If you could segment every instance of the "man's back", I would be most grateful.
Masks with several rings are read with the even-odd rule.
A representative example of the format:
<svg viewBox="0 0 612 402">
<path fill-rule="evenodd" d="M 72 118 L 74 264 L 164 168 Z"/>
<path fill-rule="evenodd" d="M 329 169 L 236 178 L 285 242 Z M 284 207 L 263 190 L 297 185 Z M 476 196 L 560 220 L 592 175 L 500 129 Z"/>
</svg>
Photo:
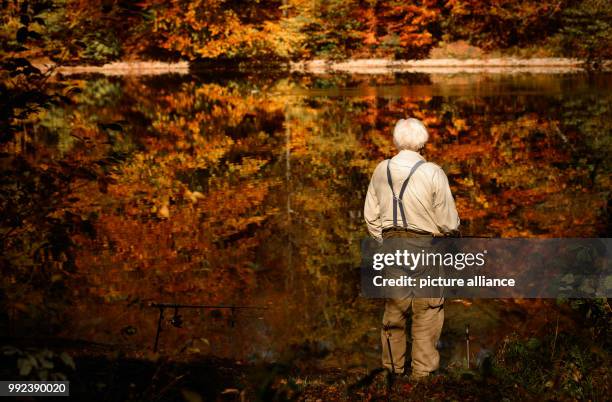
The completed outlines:
<svg viewBox="0 0 612 402">
<path fill-rule="evenodd" d="M 447 177 L 442 169 L 434 163 L 427 162 L 419 165 L 411 176 L 402 198 L 402 202 L 408 229 L 427 232 L 435 234 L 446 233 L 456 230 L 460 224 L 453 197 L 450 190 Z M 413 167 L 420 161 L 424 162 L 424 158 L 418 153 L 410 150 L 402 150 L 389 161 L 385 160 L 376 167 L 369 186 L 364 209 L 364 215 L 370 234 L 376 238 L 381 238 L 382 230 L 394 226 L 393 215 L 393 194 L 389 185 L 387 166 L 388 162 L 395 195 L 399 196 L 402 185 Z M 396 226 L 403 226 L 400 212 L 396 210 Z"/>
</svg>

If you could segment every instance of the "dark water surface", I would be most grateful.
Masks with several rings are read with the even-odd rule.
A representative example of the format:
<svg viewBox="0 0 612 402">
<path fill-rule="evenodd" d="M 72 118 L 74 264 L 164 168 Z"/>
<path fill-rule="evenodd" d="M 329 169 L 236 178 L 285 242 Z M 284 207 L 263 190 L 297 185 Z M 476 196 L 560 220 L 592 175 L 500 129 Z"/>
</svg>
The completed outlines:
<svg viewBox="0 0 612 402">
<path fill-rule="evenodd" d="M 83 76 L 71 79 L 83 89 L 76 105 L 52 109 L 28 140 L 39 145 L 36 158 L 107 161 L 98 167 L 106 180 L 74 182 L 67 210 L 91 222 L 90 230 L 71 233 L 76 250 L 73 272 L 67 273 L 65 298 L 71 301 L 59 311 L 62 336 L 122 345 L 143 352 L 154 344 L 158 310 L 147 306 L 152 302 L 267 306 L 268 311 L 238 310 L 233 318 L 227 309 L 180 310 L 184 324 L 179 329 L 164 321 L 160 345 L 162 353 L 177 355 L 208 353 L 252 359 L 281 359 L 304 355 L 317 357 L 317 364 L 363 367 L 377 365 L 381 302 L 359 298 L 359 242 L 366 234 L 361 210 L 370 174 L 378 162 L 395 154 L 390 132 L 398 118 L 415 117 L 425 121 L 431 136 L 424 155 L 447 171 L 466 235 L 513 237 L 593 237 L 610 235 L 610 163 L 612 112 L 612 74 L 467 74 L 451 75 L 403 74 L 379 76 L 282 76 L 217 74 L 186 76 L 126 77 Z M 508 301 L 465 302 L 449 302 L 442 346 L 451 362 L 461 360 L 461 329 L 468 321 L 484 347 L 493 347 L 504 331 L 519 330 L 530 307 Z M 175 311 L 165 310 L 168 319 Z"/>
</svg>

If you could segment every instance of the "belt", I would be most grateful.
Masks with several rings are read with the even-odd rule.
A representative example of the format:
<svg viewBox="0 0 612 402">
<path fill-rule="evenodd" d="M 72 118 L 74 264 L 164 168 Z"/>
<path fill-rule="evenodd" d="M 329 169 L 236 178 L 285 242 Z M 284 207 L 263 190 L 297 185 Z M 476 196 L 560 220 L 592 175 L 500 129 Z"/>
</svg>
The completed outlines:
<svg viewBox="0 0 612 402">
<path fill-rule="evenodd" d="M 433 234 L 429 232 L 405 228 L 403 227 L 389 227 L 383 229 L 382 232 L 383 238 L 394 237 L 433 237 Z"/>
</svg>

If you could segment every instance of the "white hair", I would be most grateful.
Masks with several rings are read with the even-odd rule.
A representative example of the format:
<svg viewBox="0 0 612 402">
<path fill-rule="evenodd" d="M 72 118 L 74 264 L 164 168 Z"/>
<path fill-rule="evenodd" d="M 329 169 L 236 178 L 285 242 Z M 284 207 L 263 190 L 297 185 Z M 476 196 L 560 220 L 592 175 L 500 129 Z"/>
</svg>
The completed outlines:
<svg viewBox="0 0 612 402">
<path fill-rule="evenodd" d="M 414 151 L 418 151 L 424 146 L 428 139 L 428 133 L 426 128 L 422 122 L 414 118 L 410 118 L 406 119 L 401 119 L 396 123 L 393 134 L 393 142 L 399 150 L 404 150 L 406 149 Z"/>
</svg>

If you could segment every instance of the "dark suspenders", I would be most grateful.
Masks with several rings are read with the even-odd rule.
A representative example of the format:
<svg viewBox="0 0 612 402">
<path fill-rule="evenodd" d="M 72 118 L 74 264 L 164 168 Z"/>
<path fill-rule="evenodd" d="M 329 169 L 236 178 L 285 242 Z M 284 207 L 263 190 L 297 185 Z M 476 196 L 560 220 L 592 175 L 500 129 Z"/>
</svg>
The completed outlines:
<svg viewBox="0 0 612 402">
<path fill-rule="evenodd" d="M 393 196 L 393 223 L 394 227 L 397 227 L 397 210 L 399 206 L 399 208 L 404 228 L 407 228 L 407 222 L 403 205 L 403 196 L 410 179 L 413 174 L 419 166 L 426 162 L 423 160 L 418 161 L 411 169 L 408 176 L 404 182 L 401 188 L 400 192 L 398 196 L 396 196 L 394 191 L 390 168 L 390 158 L 387 164 L 387 175 L 388 183 L 391 189 Z"/>
</svg>

